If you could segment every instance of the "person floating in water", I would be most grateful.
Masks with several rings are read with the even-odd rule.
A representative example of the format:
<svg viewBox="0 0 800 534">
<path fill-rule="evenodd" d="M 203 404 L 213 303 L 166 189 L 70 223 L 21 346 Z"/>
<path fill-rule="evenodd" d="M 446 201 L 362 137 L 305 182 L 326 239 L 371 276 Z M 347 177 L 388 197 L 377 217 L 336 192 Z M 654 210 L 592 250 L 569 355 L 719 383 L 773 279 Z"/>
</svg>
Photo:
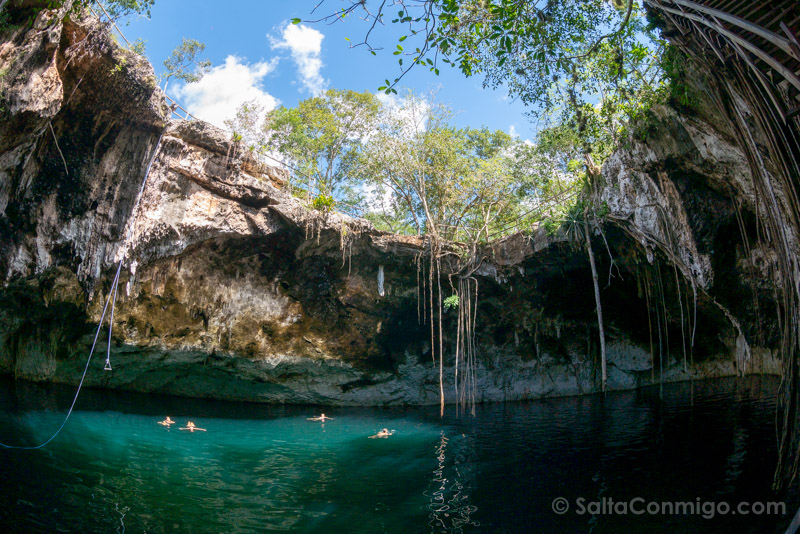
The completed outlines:
<svg viewBox="0 0 800 534">
<path fill-rule="evenodd" d="M 189 430 L 190 432 L 199 431 L 206 431 L 206 429 L 200 428 L 195 426 L 194 422 L 189 421 L 186 427 L 179 428 L 181 429 L 179 430 Z"/>
<path fill-rule="evenodd" d="M 308 420 L 313 421 L 317 421 L 324 422 L 327 420 L 331 420 L 334 418 L 326 416 L 323 412 L 321 415 L 316 417 L 308 418 Z"/>
<path fill-rule="evenodd" d="M 165 420 L 159 422 L 157 423 L 163 426 L 168 427 L 176 422 L 173 420 L 172 420 L 168 415 Z"/>
<path fill-rule="evenodd" d="M 387 438 L 391 435 L 393 435 L 395 431 L 394 430 L 390 431 L 388 429 L 384 428 L 383 428 L 376 434 L 368 437 L 371 438 Z"/>
</svg>

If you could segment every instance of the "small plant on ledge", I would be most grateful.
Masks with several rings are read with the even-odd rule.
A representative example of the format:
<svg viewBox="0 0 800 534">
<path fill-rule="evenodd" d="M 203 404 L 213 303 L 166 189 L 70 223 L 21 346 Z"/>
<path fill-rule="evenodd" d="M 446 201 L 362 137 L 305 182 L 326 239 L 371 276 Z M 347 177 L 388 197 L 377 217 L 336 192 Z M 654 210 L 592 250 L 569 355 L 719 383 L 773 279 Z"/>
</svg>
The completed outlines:
<svg viewBox="0 0 800 534">
<path fill-rule="evenodd" d="M 336 203 L 334 199 L 331 195 L 321 194 L 314 198 L 312 203 L 312 207 L 317 210 L 326 213 L 332 211 Z"/>
</svg>

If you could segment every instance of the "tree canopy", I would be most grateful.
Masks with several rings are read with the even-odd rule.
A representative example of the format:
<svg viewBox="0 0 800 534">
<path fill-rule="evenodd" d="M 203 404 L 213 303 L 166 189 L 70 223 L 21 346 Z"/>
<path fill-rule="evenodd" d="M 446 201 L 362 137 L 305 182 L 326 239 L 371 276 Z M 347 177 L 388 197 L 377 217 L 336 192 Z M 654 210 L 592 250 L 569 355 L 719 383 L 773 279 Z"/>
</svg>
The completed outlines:
<svg viewBox="0 0 800 534">
<path fill-rule="evenodd" d="M 563 191 L 570 187 L 570 179 L 558 170 L 556 163 L 532 146 L 524 143 L 499 130 L 458 128 L 450 124 L 451 114 L 448 108 L 429 97 L 421 97 L 408 92 L 396 105 L 386 107 L 379 126 L 366 142 L 359 168 L 364 182 L 375 191 L 380 202 L 372 204 L 371 214 L 374 219 L 387 222 L 400 218 L 418 233 L 435 234 L 441 238 L 466 242 L 485 241 L 521 226 L 524 218 L 532 219 L 544 205 L 537 202 L 551 197 L 554 188 Z"/>
<path fill-rule="evenodd" d="M 169 57 L 163 62 L 166 72 L 163 77 L 167 81 L 174 77 L 187 83 L 197 82 L 207 73 L 211 66 L 210 60 L 200 60 L 198 56 L 205 50 L 205 44 L 194 39 L 183 38 L 181 44 L 173 50 Z"/>
<path fill-rule="evenodd" d="M 305 187 L 318 197 L 333 197 L 335 193 L 341 198 L 343 189 L 354 185 L 349 180 L 353 177 L 364 140 L 375 125 L 380 105 L 374 94 L 368 92 L 360 93 L 354 91 L 330 89 L 320 96 L 303 100 L 294 108 L 279 107 L 268 114 L 264 125 L 269 144 L 280 153 L 289 156 L 296 168 L 296 185 Z"/>
<path fill-rule="evenodd" d="M 151 13 L 151 9 L 156 0 L 105 0 L 103 3 L 105 9 L 112 18 L 116 20 L 123 19 L 132 15 L 141 15 L 150 18 Z"/>
<path fill-rule="evenodd" d="M 280 155 L 292 170 L 292 186 L 296 194 L 304 196 L 313 207 L 326 210 L 334 205 L 371 220 L 378 226 L 395 232 L 434 235 L 438 238 L 469 243 L 484 241 L 527 227 L 532 222 L 554 216 L 576 187 L 575 177 L 569 173 L 566 157 L 558 157 L 558 149 L 553 146 L 542 148 L 521 141 L 500 130 L 492 131 L 487 128 L 460 128 L 452 125 L 452 112 L 431 95 L 421 96 L 410 92 L 382 102 L 373 93 L 330 90 L 322 95 L 304 100 L 294 108 L 280 107 L 265 114 L 254 102 L 242 105 L 235 118 L 227 123 L 237 141 L 254 153 Z"/>
<path fill-rule="evenodd" d="M 530 107 L 532 118 L 539 120 L 542 127 L 554 126 L 571 128 L 575 134 L 574 140 L 584 153 L 594 153 L 601 161 L 619 141 L 625 124 L 641 117 L 665 83 L 661 60 L 666 45 L 647 21 L 640 3 L 635 0 L 400 0 L 373 2 L 347 0 L 346 4 L 322 20 L 346 20 L 353 15 L 368 22 L 363 41 L 353 46 L 364 46 L 377 53 L 370 40 L 378 26 L 389 21 L 405 29 L 391 53 L 398 58 L 399 74 L 379 88 L 391 94 L 410 68 L 426 68 L 437 74 L 446 65 L 457 68 L 467 76 L 482 75 L 486 86 L 497 88 L 504 85 L 511 96 L 518 98 Z"/>
</svg>

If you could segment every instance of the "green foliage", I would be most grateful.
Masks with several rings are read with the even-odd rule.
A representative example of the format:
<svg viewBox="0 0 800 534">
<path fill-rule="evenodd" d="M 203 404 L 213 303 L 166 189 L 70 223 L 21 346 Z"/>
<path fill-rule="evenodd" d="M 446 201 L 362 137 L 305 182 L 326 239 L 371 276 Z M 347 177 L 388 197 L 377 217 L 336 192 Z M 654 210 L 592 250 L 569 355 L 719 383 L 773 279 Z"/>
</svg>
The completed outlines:
<svg viewBox="0 0 800 534">
<path fill-rule="evenodd" d="M 293 185 L 302 188 L 314 195 L 337 196 L 353 196 L 346 193 L 348 178 L 355 174 L 355 168 L 363 145 L 362 140 L 373 128 L 378 115 L 379 103 L 374 94 L 368 92 L 360 93 L 349 90 L 335 90 L 331 89 L 319 96 L 303 100 L 294 108 L 280 107 L 268 113 L 259 129 L 256 110 L 241 110 L 237 125 L 255 138 L 254 144 L 275 150 L 290 159 L 293 167 Z"/>
<path fill-rule="evenodd" d="M 665 44 L 659 37 L 655 26 L 647 22 L 641 0 L 568 0 L 550 1 L 512 0 L 424 0 L 412 3 L 401 0 L 392 4 L 401 8 L 395 17 L 383 3 L 373 11 L 361 0 L 349 0 L 349 6 L 330 15 L 327 21 L 340 20 L 353 13 L 371 22 L 389 20 L 404 29 L 392 54 L 397 56 L 402 72 L 391 81 L 387 79 L 379 89 L 389 93 L 411 68 L 426 68 L 437 75 L 442 65 L 449 65 L 467 76 L 482 75 L 486 86 L 495 87 L 505 86 L 510 94 L 529 106 L 533 117 L 545 125 L 571 130 L 575 138 L 572 143 L 583 153 L 591 153 L 598 166 L 627 134 L 628 125 L 640 119 L 657 99 L 657 92 L 664 82 L 661 58 Z M 375 53 L 368 41 L 368 32 L 365 44 Z"/>
<path fill-rule="evenodd" d="M 130 45 L 129 50 L 139 55 L 144 57 L 146 53 L 146 41 L 140 38 L 139 38 Z"/>
<path fill-rule="evenodd" d="M 226 127 L 232 131 L 232 140 L 236 143 L 244 142 L 253 147 L 253 151 L 261 153 L 264 149 L 263 133 L 259 131 L 260 126 L 259 122 L 263 117 L 263 109 L 254 101 L 242 103 L 234 117 L 225 121 Z"/>
<path fill-rule="evenodd" d="M 183 38 L 182 43 L 174 49 L 170 56 L 163 62 L 166 72 L 163 77 L 166 81 L 174 77 L 188 83 L 198 82 L 208 71 L 211 67 L 211 62 L 207 60 L 199 60 L 198 57 L 205 49 L 205 44 L 196 40 L 192 39 Z"/>
<path fill-rule="evenodd" d="M 36 5 L 29 7 L 20 8 L 9 1 L 4 3 L 3 8 L 0 12 L 0 32 L 21 27 L 26 27 L 31 28 L 40 14 L 43 12 L 54 11 L 62 8 L 66 0 L 50 0 L 44 6 Z M 83 2 L 76 2 L 80 6 L 74 6 L 69 12 L 77 12 L 87 0 Z M 58 20 L 56 17 L 51 17 L 46 23 L 51 24 Z M 17 8 L 12 11 L 12 7 Z"/>
<path fill-rule="evenodd" d="M 668 104 L 685 112 L 695 112 L 700 104 L 700 96 L 689 81 L 689 60 L 677 47 L 667 44 L 659 61 L 659 65 L 664 74 L 658 85 L 652 88 L 645 106 L 631 120 L 628 129 L 638 140 L 646 141 L 659 124 L 661 119 L 653 112 L 652 106 L 656 104 Z"/>
<path fill-rule="evenodd" d="M 452 309 L 458 308 L 459 304 L 459 298 L 458 294 L 453 294 L 444 299 L 443 306 L 446 311 Z"/>
<path fill-rule="evenodd" d="M 542 221 L 542 225 L 543 225 L 547 234 L 551 236 L 555 236 L 561 227 L 562 221 L 558 219 L 552 217 L 548 217 Z"/>
<path fill-rule="evenodd" d="M 11 20 L 10 14 L 3 8 L 0 12 L 0 32 L 3 32 L 8 29 L 13 27 Z"/>
<path fill-rule="evenodd" d="M 403 213 L 388 212 L 378 209 L 381 211 L 368 211 L 362 213 L 363 218 L 371 222 L 377 229 L 395 234 L 412 235 L 417 233 L 416 229 L 411 223 L 410 225 Z"/>
<path fill-rule="evenodd" d="M 668 45 L 661 59 L 661 65 L 669 82 L 668 87 L 669 100 L 673 104 L 686 109 L 694 109 L 698 104 L 699 98 L 696 92 L 687 82 L 687 69 L 688 59 L 678 48 L 672 45 Z"/>
<path fill-rule="evenodd" d="M 495 237 L 526 228 L 554 208 L 550 200 L 573 187 L 572 178 L 563 173 L 555 159 L 534 147 L 511 138 L 507 133 L 488 129 L 456 128 L 450 124 L 451 111 L 431 99 L 409 93 L 382 112 L 380 122 L 365 143 L 361 159 L 355 167 L 364 183 L 376 192 L 383 212 L 403 221 L 400 226 L 446 239 L 467 242 L 488 241 Z"/>
<path fill-rule="evenodd" d="M 127 58 L 124 56 L 120 56 L 116 58 L 116 62 L 110 71 L 113 74 L 121 74 L 126 71 L 127 63 Z"/>
<path fill-rule="evenodd" d="M 0 32 L 13 28 L 23 26 L 32 27 L 40 13 L 47 11 L 54 13 L 68 4 L 69 0 L 49 0 L 46 5 L 23 8 L 13 18 L 9 10 L 13 0 L 9 0 L 0 12 Z M 111 19 L 118 22 L 133 15 L 150 17 L 150 11 L 156 0 L 104 0 L 102 4 Z M 88 8 L 92 8 L 97 14 L 104 14 L 101 8 L 101 3 L 96 0 L 75 0 L 71 2 L 71 7 L 62 15 L 66 18 L 80 13 Z M 46 22 L 50 24 L 58 23 L 58 18 L 54 16 Z"/>
<path fill-rule="evenodd" d="M 584 222 L 586 207 L 585 202 L 577 202 L 567 211 L 560 227 L 564 232 L 569 242 L 576 248 L 581 248 L 586 239 Z"/>
<path fill-rule="evenodd" d="M 115 20 L 125 19 L 133 15 L 140 15 L 150 19 L 151 13 L 151 9 L 156 0 L 104 0 L 102 3 L 110 16 Z"/>
<path fill-rule="evenodd" d="M 503 235 L 530 228 L 533 223 L 548 217 L 558 219 L 575 197 L 580 186 L 579 173 L 570 172 L 571 157 L 564 147 L 575 147 L 568 130 L 562 135 L 553 130 L 547 143 L 537 146 L 514 139 L 505 132 L 452 126 L 450 110 L 434 100 L 409 93 L 384 105 L 371 93 L 331 90 L 320 96 L 306 99 L 293 108 L 280 107 L 266 114 L 254 101 L 244 104 L 226 125 L 231 129 L 234 142 L 247 146 L 256 157 L 283 158 L 293 173 L 289 185 L 293 194 L 306 197 L 313 208 L 327 212 L 335 207 L 373 222 L 378 228 L 397 233 L 426 233 L 439 238 L 467 243 L 486 242 Z"/>
<path fill-rule="evenodd" d="M 597 208 L 595 214 L 597 218 L 602 219 L 606 217 L 611 211 L 609 206 L 607 202 L 603 201 L 601 205 Z"/>
<path fill-rule="evenodd" d="M 335 207 L 336 203 L 334 199 L 331 195 L 320 194 L 315 197 L 312 203 L 312 207 L 317 210 L 325 213 L 329 212 Z"/>
</svg>

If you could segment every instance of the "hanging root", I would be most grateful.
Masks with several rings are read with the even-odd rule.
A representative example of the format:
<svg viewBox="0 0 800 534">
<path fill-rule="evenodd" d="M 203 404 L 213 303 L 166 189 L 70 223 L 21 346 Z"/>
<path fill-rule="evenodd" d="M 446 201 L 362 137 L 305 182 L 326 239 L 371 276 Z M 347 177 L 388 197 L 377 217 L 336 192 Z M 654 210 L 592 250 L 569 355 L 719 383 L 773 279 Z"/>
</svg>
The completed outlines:
<svg viewBox="0 0 800 534">
<path fill-rule="evenodd" d="M 444 296 L 442 290 L 442 277 L 446 275 L 453 291 L 458 298 L 456 324 L 454 371 L 454 384 L 456 404 L 464 413 L 469 403 L 471 413 L 475 415 L 475 406 L 477 381 L 475 372 L 477 343 L 474 325 L 477 318 L 478 281 L 472 276 L 484 260 L 477 258 L 474 254 L 465 262 L 460 258 L 455 269 L 448 256 L 456 256 L 450 251 L 443 251 L 440 243 L 437 237 L 429 235 L 429 264 L 425 265 L 425 256 L 421 251 L 415 258 L 417 273 L 417 313 L 419 322 L 430 321 L 430 347 L 433 366 L 438 365 L 440 404 L 440 416 L 444 414 L 445 397 L 444 390 Z M 457 285 L 452 281 L 457 278 Z"/>
<path fill-rule="evenodd" d="M 436 262 L 437 272 L 438 303 L 439 309 L 439 321 L 438 325 L 439 329 L 439 377 L 440 399 L 440 416 L 443 416 L 444 412 L 444 402 L 445 404 L 443 381 L 443 345 L 442 312 L 442 304 L 441 279 L 441 259 L 437 258 Z"/>
<path fill-rule="evenodd" d="M 647 268 L 645 267 L 643 271 L 644 273 L 644 291 L 646 303 L 648 322 L 649 343 L 651 360 L 651 382 L 654 382 L 655 364 L 654 357 L 653 334 L 652 329 L 651 306 L 651 300 L 650 293 L 651 289 L 650 284 L 650 276 Z"/>
<path fill-rule="evenodd" d="M 676 264 L 673 263 L 673 267 L 674 271 L 676 288 L 680 312 L 681 335 L 682 345 L 684 372 L 688 372 L 688 368 L 684 324 L 683 304 L 680 287 L 680 283 L 678 275 L 678 270 Z"/>
<path fill-rule="evenodd" d="M 465 278 L 459 278 L 457 293 L 459 299 L 457 323 L 457 333 L 455 363 L 456 393 L 457 403 L 462 412 L 466 412 L 467 405 L 469 405 L 471 413 L 475 414 L 476 366 L 476 343 L 474 326 L 477 316 L 477 306 L 478 284 L 476 279 L 472 276 Z"/>
<path fill-rule="evenodd" d="M 64 156 L 59 146 L 57 137 L 52 126 L 52 122 L 48 122 L 48 125 L 54 140 L 57 149 L 61 157 L 65 170 L 66 175 L 69 175 L 66 161 Z"/>
<path fill-rule="evenodd" d="M 591 244 L 591 239 L 587 219 L 587 215 L 585 212 L 583 224 L 586 242 L 586 248 L 589 259 L 593 281 L 599 334 L 601 355 L 601 388 L 604 393 L 607 387 L 607 358 L 605 344 L 605 336 L 601 302 L 597 271 Z"/>
</svg>

